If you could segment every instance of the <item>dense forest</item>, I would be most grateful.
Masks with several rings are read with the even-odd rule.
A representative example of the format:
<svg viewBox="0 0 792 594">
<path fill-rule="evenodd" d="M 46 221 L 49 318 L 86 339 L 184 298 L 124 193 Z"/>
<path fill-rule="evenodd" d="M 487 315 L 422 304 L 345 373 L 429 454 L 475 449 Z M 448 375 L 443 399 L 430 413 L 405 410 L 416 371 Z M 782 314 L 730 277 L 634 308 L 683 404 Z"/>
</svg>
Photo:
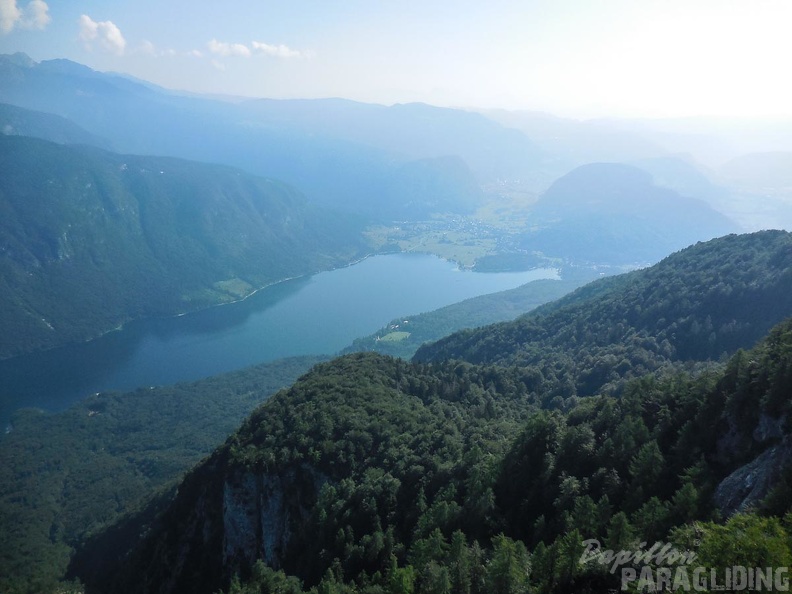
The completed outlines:
<svg viewBox="0 0 792 594">
<path fill-rule="evenodd" d="M 792 379 L 792 321 L 779 324 L 754 350 L 737 352 L 725 365 L 705 374 L 671 373 L 625 381 L 622 395 L 584 398 L 567 410 L 542 410 L 517 370 L 456 363 L 410 363 L 373 354 L 350 355 L 319 366 L 255 412 L 219 451 L 188 475 L 167 510 L 149 526 L 147 537 L 119 567 L 109 559 L 107 540 L 100 537 L 75 558 L 73 570 L 88 582 L 88 592 L 212 592 L 225 587 L 227 592 L 403 592 L 597 592 L 618 586 L 618 578 L 596 563 L 580 564 L 584 538 L 599 538 L 614 550 L 635 548 L 637 541 L 665 540 L 687 548 L 695 538 L 700 562 L 720 567 L 732 564 L 789 564 L 790 476 L 780 471 L 789 461 L 789 386 Z M 744 491 L 746 471 L 764 476 L 761 487 Z"/>
<path fill-rule="evenodd" d="M 367 252 L 360 234 L 362 221 L 311 206 L 296 190 L 269 179 L 252 176 L 236 169 L 174 159 L 121 155 L 88 147 L 64 146 L 32 138 L 0 135 L 0 284 L 0 358 L 98 336 L 131 319 L 145 316 L 170 315 L 241 298 L 267 284 L 347 263 Z"/>
<path fill-rule="evenodd" d="M 530 369 L 535 378 L 535 389 L 543 394 L 545 401 L 612 391 L 623 378 L 641 376 L 671 362 L 692 365 L 697 361 L 718 359 L 760 339 L 770 328 L 792 312 L 792 235 L 779 230 L 742 235 L 733 235 L 698 244 L 670 256 L 649 268 L 597 281 L 514 321 L 460 332 L 417 350 L 417 361 L 457 359 L 479 364 L 496 364 Z"/>
<path fill-rule="evenodd" d="M 128 393 L 101 393 L 87 398 L 63 413 L 49 414 L 35 410 L 19 410 L 13 418 L 13 430 L 0 437 L 0 591 L 7 594 L 36 593 L 55 590 L 75 550 L 90 535 L 109 527 L 130 512 L 142 507 L 155 493 L 172 488 L 181 475 L 220 445 L 248 414 L 271 394 L 291 384 L 322 358 L 304 357 L 272 362 L 202 380 L 168 387 L 145 388 Z"/>
<path fill-rule="evenodd" d="M 608 548 L 632 550 L 641 542 L 665 541 L 682 550 L 694 549 L 700 562 L 711 567 L 789 565 L 790 556 L 790 387 L 792 380 L 792 320 L 763 329 L 786 302 L 779 292 L 789 278 L 789 234 L 770 232 L 700 243 L 646 270 L 596 282 L 517 322 L 452 336 L 441 347 L 501 331 L 497 363 L 441 358 L 411 362 L 371 353 L 352 354 L 321 364 L 256 410 L 220 448 L 186 475 L 176 491 L 163 493 L 138 513 L 86 540 L 72 559 L 69 575 L 85 584 L 86 592 L 366 592 L 370 593 L 501 592 L 596 592 L 619 587 L 619 577 L 597 562 L 580 563 L 584 539 L 597 538 Z M 591 388 L 548 398 L 548 388 L 584 385 L 608 349 L 627 353 L 641 332 L 649 344 L 646 368 L 625 365 Z M 560 355 L 549 381 L 546 369 L 521 359 L 522 327 L 552 337 L 552 327 L 567 318 L 576 329 L 547 344 Z M 668 330 L 691 331 L 693 321 L 705 313 L 720 324 L 728 315 L 740 332 L 710 330 L 715 338 L 687 344 Z M 649 328 L 635 305 L 638 294 L 660 323 Z M 624 312 L 635 313 L 631 326 L 619 327 Z M 757 304 L 779 304 L 753 316 Z M 605 335 L 598 330 L 610 322 L 617 331 Z M 765 337 L 754 347 L 753 332 Z"/>
</svg>

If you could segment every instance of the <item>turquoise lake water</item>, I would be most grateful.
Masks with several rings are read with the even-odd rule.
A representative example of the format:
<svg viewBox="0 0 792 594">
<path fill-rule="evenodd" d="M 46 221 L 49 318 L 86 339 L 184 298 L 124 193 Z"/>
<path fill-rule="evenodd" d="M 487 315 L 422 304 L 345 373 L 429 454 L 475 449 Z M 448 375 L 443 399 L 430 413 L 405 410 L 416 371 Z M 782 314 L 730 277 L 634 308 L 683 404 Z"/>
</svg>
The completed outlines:
<svg viewBox="0 0 792 594">
<path fill-rule="evenodd" d="M 100 391 L 126 390 L 201 378 L 258 363 L 295 355 L 334 354 L 358 337 L 370 334 L 394 318 L 433 310 L 471 297 L 509 289 L 540 278 L 558 278 L 555 270 L 541 269 L 515 273 L 478 273 L 461 270 L 454 264 L 430 255 L 395 254 L 370 257 L 355 265 L 273 285 L 240 302 L 177 317 L 137 321 L 93 341 L 0 362 L 0 422 L 6 423 L 15 409 L 28 406 L 60 411 L 81 397 Z"/>
</svg>

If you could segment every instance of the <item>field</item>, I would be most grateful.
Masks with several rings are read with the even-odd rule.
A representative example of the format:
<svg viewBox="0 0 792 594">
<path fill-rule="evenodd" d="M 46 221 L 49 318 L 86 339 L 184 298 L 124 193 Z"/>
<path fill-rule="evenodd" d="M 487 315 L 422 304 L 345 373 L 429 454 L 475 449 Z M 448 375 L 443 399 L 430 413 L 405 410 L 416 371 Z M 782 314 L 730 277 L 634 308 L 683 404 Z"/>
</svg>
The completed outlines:
<svg viewBox="0 0 792 594">
<path fill-rule="evenodd" d="M 399 342 L 409 337 L 411 333 L 403 331 L 394 331 L 382 336 L 379 340 L 383 342 Z"/>
</svg>

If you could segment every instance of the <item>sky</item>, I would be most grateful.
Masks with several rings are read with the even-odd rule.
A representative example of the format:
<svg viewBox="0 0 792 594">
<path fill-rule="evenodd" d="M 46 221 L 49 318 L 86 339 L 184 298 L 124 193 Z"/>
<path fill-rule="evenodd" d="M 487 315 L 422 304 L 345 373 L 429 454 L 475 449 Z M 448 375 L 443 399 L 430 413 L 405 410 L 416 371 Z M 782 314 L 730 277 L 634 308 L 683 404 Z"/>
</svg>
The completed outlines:
<svg viewBox="0 0 792 594">
<path fill-rule="evenodd" d="M 176 90 L 250 97 L 295 98 L 338 97 L 385 104 L 419 101 L 442 106 L 538 110 L 569 117 L 680 117 L 693 116 L 792 117 L 792 0 L 237 0 L 189 2 L 180 0 L 0 0 L 0 53 L 24 52 L 37 61 L 64 57 L 103 71 L 122 72 Z"/>
</svg>

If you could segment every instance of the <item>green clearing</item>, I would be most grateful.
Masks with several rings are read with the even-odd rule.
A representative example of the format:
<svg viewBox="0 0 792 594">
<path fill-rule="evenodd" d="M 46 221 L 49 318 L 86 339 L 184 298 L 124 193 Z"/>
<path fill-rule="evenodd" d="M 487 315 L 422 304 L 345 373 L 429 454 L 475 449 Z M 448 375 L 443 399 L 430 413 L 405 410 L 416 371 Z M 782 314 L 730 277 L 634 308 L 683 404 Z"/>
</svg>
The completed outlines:
<svg viewBox="0 0 792 594">
<path fill-rule="evenodd" d="M 214 287 L 218 290 L 229 294 L 238 299 L 246 297 L 256 290 L 254 287 L 240 278 L 233 278 L 231 279 L 214 283 Z"/>
<path fill-rule="evenodd" d="M 394 331 L 383 336 L 378 340 L 386 342 L 400 342 L 404 340 L 410 336 L 410 332 L 402 331 Z"/>
</svg>

